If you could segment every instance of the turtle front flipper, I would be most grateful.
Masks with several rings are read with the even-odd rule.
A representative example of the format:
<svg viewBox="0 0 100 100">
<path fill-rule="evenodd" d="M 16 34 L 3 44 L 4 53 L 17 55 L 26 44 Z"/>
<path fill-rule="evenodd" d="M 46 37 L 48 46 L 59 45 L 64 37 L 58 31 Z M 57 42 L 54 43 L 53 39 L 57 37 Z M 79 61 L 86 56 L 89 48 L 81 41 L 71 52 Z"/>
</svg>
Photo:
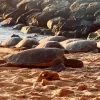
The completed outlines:
<svg viewBox="0 0 100 100">
<path fill-rule="evenodd" d="M 64 65 L 67 67 L 78 68 L 82 68 L 84 65 L 82 61 L 77 59 L 66 59 L 65 57 L 64 61 Z"/>
<path fill-rule="evenodd" d="M 55 62 L 55 64 L 47 68 L 45 68 L 45 70 L 49 70 L 53 71 L 60 72 L 64 70 L 65 70 L 65 66 L 62 61 L 59 60 Z"/>
</svg>

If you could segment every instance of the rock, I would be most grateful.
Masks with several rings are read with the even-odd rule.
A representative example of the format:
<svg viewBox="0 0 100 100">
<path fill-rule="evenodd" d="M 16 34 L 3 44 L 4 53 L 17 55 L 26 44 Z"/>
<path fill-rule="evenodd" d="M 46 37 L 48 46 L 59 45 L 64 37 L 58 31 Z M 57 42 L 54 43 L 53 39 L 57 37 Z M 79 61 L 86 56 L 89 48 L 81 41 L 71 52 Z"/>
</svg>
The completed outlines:
<svg viewBox="0 0 100 100">
<path fill-rule="evenodd" d="M 21 32 L 24 33 L 28 34 L 33 33 L 41 33 L 41 27 L 31 26 L 25 26 L 21 28 Z"/>
<path fill-rule="evenodd" d="M 44 71 L 42 72 L 41 72 L 36 81 L 39 82 L 40 82 L 44 79 L 51 81 L 56 80 L 60 80 L 60 78 L 58 74 L 58 73 L 50 71 Z"/>
<path fill-rule="evenodd" d="M 56 41 L 60 42 L 66 40 L 66 37 L 62 36 L 51 36 L 47 37 L 43 39 L 42 39 L 38 42 L 41 43 L 49 41 Z"/>
<path fill-rule="evenodd" d="M 9 17 L 13 19 L 14 23 L 15 24 L 16 24 L 17 18 L 21 15 L 26 12 L 26 10 L 20 9 L 15 9 L 11 11 L 10 12 L 5 14 L 5 16 L 4 14 L 5 18 L 9 18 Z"/>
<path fill-rule="evenodd" d="M 39 43 L 34 39 L 30 39 L 26 38 L 28 39 L 24 39 L 19 42 L 15 47 L 18 48 L 26 47 L 27 49 L 32 48 L 33 45 L 37 45 Z"/>
<path fill-rule="evenodd" d="M 21 41 L 21 38 L 19 37 L 12 37 L 10 38 L 9 38 L 3 42 L 2 41 L 1 46 L 5 47 L 9 47 L 14 46 Z"/>
<path fill-rule="evenodd" d="M 100 9 L 100 2 L 97 2 L 96 1 L 89 3 L 89 4 L 86 9 L 86 14 L 89 15 L 94 15 L 96 11 Z"/>
<path fill-rule="evenodd" d="M 59 17 L 51 19 L 47 22 L 47 27 L 52 30 L 54 25 L 59 23 L 59 22 L 63 23 L 67 20 L 66 19 Z"/>
<path fill-rule="evenodd" d="M 18 25 L 14 25 L 13 28 L 13 29 L 20 30 L 21 30 L 22 27 L 26 25 L 22 24 L 16 24 Z"/>
<path fill-rule="evenodd" d="M 25 23 L 26 25 L 26 21 L 29 16 L 33 13 L 37 12 L 41 12 L 40 11 L 39 9 L 32 9 L 28 11 L 27 11 L 19 16 L 17 19 L 16 23 Z"/>
<path fill-rule="evenodd" d="M 27 24 L 30 25 L 34 25 L 32 26 L 36 25 L 34 26 L 46 27 L 47 21 L 53 18 L 54 16 L 55 11 L 44 11 L 42 12 L 34 13 L 30 15 L 27 19 Z"/>
<path fill-rule="evenodd" d="M 37 9 L 39 8 L 36 1 L 28 0 L 22 0 L 15 6 L 18 8 L 24 9 L 24 10 Z"/>
<path fill-rule="evenodd" d="M 89 34 L 87 38 L 89 40 L 99 40 L 100 38 L 100 29 L 96 31 Z"/>
<path fill-rule="evenodd" d="M 93 25 L 94 24 L 89 21 L 78 19 L 76 20 L 68 20 L 65 22 L 59 22 L 58 24 L 54 25 L 52 30 L 54 33 L 60 31 L 73 31 L 73 34 L 74 32 L 76 36 L 74 37 L 78 38 L 82 37 L 80 38 L 86 38 L 91 30 L 93 26 Z"/>
<path fill-rule="evenodd" d="M 57 31 L 59 32 L 55 32 L 55 36 L 63 36 L 67 38 L 68 39 L 72 38 L 76 38 L 80 36 L 80 34 L 78 32 L 74 31 Z"/>
<path fill-rule="evenodd" d="M 6 19 L 1 22 L 0 21 L 0 26 L 6 27 L 7 26 L 12 26 L 14 23 L 12 18 L 8 18 Z"/>
<path fill-rule="evenodd" d="M 70 52 L 88 52 L 92 51 L 97 50 L 97 44 L 95 40 L 79 40 L 81 39 L 72 41 L 68 42 L 68 41 L 61 42 L 61 44 L 64 48 Z M 70 40 L 70 39 L 69 38 L 69 40 Z"/>
</svg>

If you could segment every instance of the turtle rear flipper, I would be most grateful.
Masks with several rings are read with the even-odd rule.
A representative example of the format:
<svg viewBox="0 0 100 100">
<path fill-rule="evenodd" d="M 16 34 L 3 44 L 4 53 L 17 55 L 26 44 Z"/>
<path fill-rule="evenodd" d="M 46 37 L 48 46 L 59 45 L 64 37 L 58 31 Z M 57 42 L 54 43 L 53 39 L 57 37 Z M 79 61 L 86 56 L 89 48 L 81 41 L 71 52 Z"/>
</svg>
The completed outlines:
<svg viewBox="0 0 100 100">
<path fill-rule="evenodd" d="M 2 59 L 0 59 L 0 64 L 3 64 L 7 62 Z"/>
<path fill-rule="evenodd" d="M 77 59 L 64 59 L 64 63 L 66 67 L 78 68 L 82 68 L 84 65 L 82 61 Z"/>
</svg>

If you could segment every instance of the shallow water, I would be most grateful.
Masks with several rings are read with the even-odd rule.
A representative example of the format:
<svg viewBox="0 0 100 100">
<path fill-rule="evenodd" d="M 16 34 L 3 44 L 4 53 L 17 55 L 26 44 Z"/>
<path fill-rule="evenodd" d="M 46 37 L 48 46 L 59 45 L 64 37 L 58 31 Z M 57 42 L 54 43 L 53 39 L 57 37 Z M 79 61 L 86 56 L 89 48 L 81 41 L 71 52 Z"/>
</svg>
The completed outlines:
<svg viewBox="0 0 100 100">
<path fill-rule="evenodd" d="M 36 33 L 28 34 L 24 34 L 20 31 L 19 30 L 15 30 L 11 27 L 0 27 L 0 42 L 1 42 L 9 38 L 10 37 L 12 37 L 10 36 L 14 34 L 18 35 L 23 38 L 27 38 L 27 36 L 31 36 L 37 39 L 38 40 L 40 40 L 42 38 L 47 37 L 42 35 L 37 35 L 35 36 Z"/>
</svg>

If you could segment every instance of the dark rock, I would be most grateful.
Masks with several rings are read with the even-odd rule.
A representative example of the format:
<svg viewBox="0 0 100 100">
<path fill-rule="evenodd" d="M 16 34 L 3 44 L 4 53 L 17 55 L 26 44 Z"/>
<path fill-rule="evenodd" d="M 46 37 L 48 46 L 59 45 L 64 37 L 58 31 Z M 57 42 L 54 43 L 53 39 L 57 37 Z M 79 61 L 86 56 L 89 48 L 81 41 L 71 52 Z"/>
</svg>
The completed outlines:
<svg viewBox="0 0 100 100">
<path fill-rule="evenodd" d="M 24 26 L 23 28 L 22 26 L 21 32 L 24 33 L 30 34 L 31 33 L 41 33 L 41 27 L 31 26 Z"/>
<path fill-rule="evenodd" d="M 28 11 L 27 11 L 19 16 L 17 19 L 16 23 L 22 23 L 26 24 L 27 17 L 32 13 L 39 12 L 41 11 L 38 9 L 32 9 Z"/>
<path fill-rule="evenodd" d="M 13 28 L 13 29 L 20 30 L 21 30 L 22 27 L 26 25 L 22 24 L 16 24 L 18 25 L 14 25 Z"/>
<path fill-rule="evenodd" d="M 39 9 L 39 6 L 38 6 L 36 1 L 28 0 L 22 0 L 15 6 L 18 8 L 25 10 L 35 9 Z"/>
<path fill-rule="evenodd" d="M 90 39 L 95 40 L 99 40 L 100 38 L 100 29 L 96 31 L 89 34 L 87 38 L 88 39 L 89 39 L 92 40 Z"/>
</svg>

